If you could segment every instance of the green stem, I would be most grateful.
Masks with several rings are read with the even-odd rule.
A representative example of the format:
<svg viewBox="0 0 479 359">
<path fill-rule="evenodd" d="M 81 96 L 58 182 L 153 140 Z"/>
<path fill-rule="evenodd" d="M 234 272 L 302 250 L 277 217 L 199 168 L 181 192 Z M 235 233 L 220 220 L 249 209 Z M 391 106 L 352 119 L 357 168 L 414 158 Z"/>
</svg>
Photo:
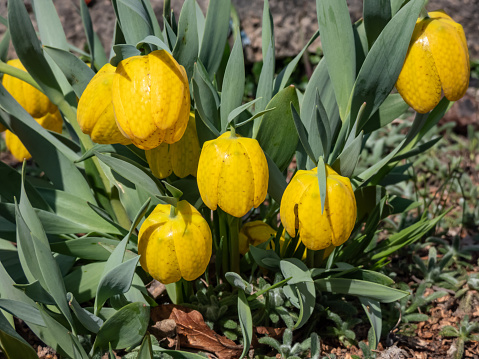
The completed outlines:
<svg viewBox="0 0 479 359">
<path fill-rule="evenodd" d="M 230 239 L 230 259 L 231 271 L 235 272 L 239 274 L 240 272 L 240 266 L 239 243 L 239 226 L 240 218 L 235 217 L 228 215 L 228 220 Z"/>
<path fill-rule="evenodd" d="M 0 62 L 0 72 L 17 78 L 29 84 L 38 90 L 42 92 L 44 92 L 43 91 L 33 78 L 28 72 L 22 70 L 7 64 L 5 62 L 1 61 Z"/>
<path fill-rule="evenodd" d="M 182 280 L 179 281 L 174 283 L 175 287 L 176 297 L 176 303 L 173 303 L 177 305 L 184 303 L 183 288 Z"/>
<path fill-rule="evenodd" d="M 309 269 L 314 268 L 315 258 L 315 252 L 311 250 L 307 249 L 306 265 L 307 265 Z"/>
<path fill-rule="evenodd" d="M 222 249 L 221 247 L 222 255 L 221 271 L 223 275 L 224 274 L 229 271 L 229 247 L 228 234 L 226 214 L 219 207 L 217 210 L 219 226 L 219 243 L 223 242 L 222 243 Z"/>
</svg>

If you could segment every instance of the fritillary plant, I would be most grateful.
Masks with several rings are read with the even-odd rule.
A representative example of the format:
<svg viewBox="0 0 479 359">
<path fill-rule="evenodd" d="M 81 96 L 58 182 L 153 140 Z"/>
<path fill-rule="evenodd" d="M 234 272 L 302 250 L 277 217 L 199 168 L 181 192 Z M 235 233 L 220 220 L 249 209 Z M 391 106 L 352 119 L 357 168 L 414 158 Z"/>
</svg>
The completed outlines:
<svg viewBox="0 0 479 359">
<path fill-rule="evenodd" d="M 318 30 L 298 55 L 282 69 L 276 69 L 274 31 L 268 0 L 264 0 L 262 27 L 262 65 L 255 97 L 245 97 L 246 70 L 240 32 L 230 0 L 209 0 L 206 16 L 195 0 L 185 0 L 178 18 L 166 0 L 161 27 L 149 0 L 111 0 L 116 18 L 112 48 L 102 48 L 84 0 L 78 0 L 89 50 L 78 49 L 68 43 L 52 0 L 31 0 L 39 30 L 37 34 L 22 0 L 8 0 L 8 19 L 1 19 L 7 28 L 0 45 L 0 72 L 4 75 L 0 89 L 0 128 L 6 131 L 6 146 L 23 165 L 14 168 L 0 161 L 0 241 L 11 255 L 0 257 L 0 348 L 10 358 L 36 358 L 36 351 L 15 330 L 14 318 L 20 319 L 43 342 L 65 358 L 96 358 L 122 350 L 143 359 L 166 353 L 176 358 L 200 358 L 199 354 L 175 351 L 152 341 L 148 332 L 151 309 L 158 305 L 145 288 L 154 278 L 166 285 L 168 301 L 202 310 L 208 323 L 242 345 L 241 358 L 249 354 L 255 326 L 287 327 L 288 355 L 319 355 L 319 337 L 309 329 L 300 346 L 292 345 L 293 332 L 312 327 L 325 307 L 318 304 L 319 298 L 339 293 L 343 302 L 359 299 L 371 324 L 369 348 L 375 349 L 381 337 L 381 304 L 398 301 L 410 293 L 395 288 L 393 280 L 379 271 L 391 254 L 419 240 L 439 222 L 445 211 L 434 217 L 425 212 L 414 224 L 379 242 L 377 233 L 385 219 L 417 207 L 415 200 L 390 194 L 387 186 L 406 170 L 401 164 L 431 147 L 422 140 L 468 87 L 469 61 L 463 28 L 442 11 L 426 12 L 424 0 L 363 1 L 363 18 L 351 24 L 346 0 L 316 0 Z M 359 158 L 371 135 L 408 111 L 410 105 L 417 113 L 399 145 L 368 168 L 357 170 Z M 302 92 L 291 83 L 291 77 L 311 43 L 320 36 L 324 55 Z M 18 60 L 7 60 L 7 50 L 11 41 Z M 263 339 L 261 343 L 280 347 L 279 341 Z"/>
</svg>

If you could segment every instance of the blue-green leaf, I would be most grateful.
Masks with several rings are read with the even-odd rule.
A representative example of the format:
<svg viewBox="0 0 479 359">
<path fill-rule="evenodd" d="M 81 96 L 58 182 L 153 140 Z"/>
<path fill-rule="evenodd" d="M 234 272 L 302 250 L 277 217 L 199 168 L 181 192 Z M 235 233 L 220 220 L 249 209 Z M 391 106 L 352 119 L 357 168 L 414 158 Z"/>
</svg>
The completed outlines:
<svg viewBox="0 0 479 359">
<path fill-rule="evenodd" d="M 116 0 L 116 9 L 121 28 L 127 44 L 134 45 L 149 35 L 154 35 L 152 25 L 150 21 L 150 17 L 141 0 Z"/>
<path fill-rule="evenodd" d="M 251 343 L 253 336 L 253 323 L 251 311 L 244 291 L 240 290 L 238 293 L 238 317 L 242 332 L 243 336 L 243 350 L 240 359 L 245 357 L 248 353 Z"/>
<path fill-rule="evenodd" d="M 179 18 L 177 39 L 173 53 L 174 58 L 182 65 L 183 65 L 186 71 L 188 79 L 192 78 L 195 63 L 198 57 L 199 49 L 199 45 L 197 31 L 196 4 L 195 0 L 186 0 L 183 5 Z"/>
<path fill-rule="evenodd" d="M 370 49 L 373 44 L 383 29 L 391 18 L 391 5 L 390 0 L 364 0 L 363 7 L 363 14 L 364 24 L 368 41 L 369 47 Z"/>
<path fill-rule="evenodd" d="M 36 359 L 38 356 L 35 350 L 29 345 L 27 341 L 20 336 L 10 324 L 3 314 L 4 313 L 0 313 L 0 339 L 2 346 L 2 351 L 6 354 L 8 358 Z"/>
</svg>

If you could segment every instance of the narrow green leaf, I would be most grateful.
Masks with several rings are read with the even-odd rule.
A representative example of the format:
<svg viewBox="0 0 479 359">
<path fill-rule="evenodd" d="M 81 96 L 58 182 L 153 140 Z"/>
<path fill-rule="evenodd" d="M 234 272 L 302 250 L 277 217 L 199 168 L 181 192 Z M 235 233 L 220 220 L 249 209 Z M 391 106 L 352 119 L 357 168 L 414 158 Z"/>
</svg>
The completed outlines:
<svg viewBox="0 0 479 359">
<path fill-rule="evenodd" d="M 84 27 L 88 45 L 90 52 L 91 62 L 97 70 L 99 69 L 108 62 L 103 46 L 97 34 L 95 33 L 89 11 L 85 1 L 80 1 L 80 12 L 82 20 L 83 26 Z"/>
<path fill-rule="evenodd" d="M 149 23 L 153 30 L 153 35 L 161 39 L 162 39 L 162 32 L 157 18 L 153 8 L 150 0 L 142 0 L 143 7 L 144 7 L 148 16 Z"/>
<path fill-rule="evenodd" d="M 256 99 L 247 103 L 240 105 L 232 110 L 228 115 L 226 122 L 227 122 L 225 128 L 222 130 L 226 130 L 227 126 L 234 120 L 242 113 L 247 109 L 250 107 L 260 99 Z"/>
<path fill-rule="evenodd" d="M 3 314 L 4 313 L 0 313 L 0 340 L 2 348 L 2 351 L 6 354 L 7 358 L 18 358 L 20 357 L 26 359 L 37 359 L 38 356 L 35 350 L 29 345 L 27 341 L 20 336 L 10 324 Z"/>
<path fill-rule="evenodd" d="M 11 39 L 10 30 L 7 28 L 0 42 L 0 60 L 6 63 L 8 59 L 8 52 L 10 44 Z"/>
<path fill-rule="evenodd" d="M 418 145 L 411 150 L 409 151 L 402 151 L 395 157 L 393 159 L 394 162 L 409 158 L 424 153 L 429 149 L 431 148 L 443 138 L 444 137 L 440 136 L 433 139 L 422 144 Z"/>
<path fill-rule="evenodd" d="M 242 332 L 243 336 L 243 350 L 240 359 L 248 355 L 249 350 L 253 337 L 253 322 L 252 317 L 251 310 L 244 291 L 240 290 L 238 293 L 238 317 Z"/>
<path fill-rule="evenodd" d="M 69 47 L 66 38 L 60 19 L 58 16 L 57 12 L 52 0 L 34 0 L 32 1 L 40 35 L 43 45 L 59 48 L 67 51 Z"/>
<path fill-rule="evenodd" d="M 255 246 L 250 245 L 250 252 L 252 256 L 257 265 L 258 265 L 274 272 L 278 271 L 280 268 L 280 264 L 281 258 L 277 255 L 275 251 L 262 249 Z"/>
<path fill-rule="evenodd" d="M 275 108 L 274 110 L 267 113 L 263 116 L 256 138 L 264 152 L 266 152 L 277 165 L 280 170 L 284 171 L 289 164 L 298 144 L 299 139 L 296 129 L 291 107 L 299 108 L 298 98 L 295 87 L 290 86 L 277 93 L 269 103 L 265 109 Z"/>
<path fill-rule="evenodd" d="M 342 152 L 332 165 L 332 168 L 337 172 L 343 176 L 348 177 L 352 177 L 360 156 L 362 148 L 363 132 L 361 132 Z"/>
<path fill-rule="evenodd" d="M 149 320 L 150 308 L 142 303 L 132 303 L 123 307 L 104 323 L 97 334 L 93 347 L 93 352 L 95 352 L 99 349 L 106 350 L 110 343 L 113 349 L 123 349 L 139 343 L 143 337 L 147 329 Z M 121 331 L 117 329 L 121 327 Z"/>
<path fill-rule="evenodd" d="M 53 252 L 89 260 L 106 261 L 112 253 L 103 247 L 115 247 L 120 243 L 117 239 L 112 239 L 93 237 L 84 237 L 82 238 L 72 239 L 67 241 L 51 243 L 50 246 Z M 127 248 L 131 250 L 135 247 L 129 243 Z"/>
<path fill-rule="evenodd" d="M 36 307 L 32 305 L 12 300 L 8 299 L 0 299 L 0 308 L 4 310 L 18 318 L 30 323 L 41 326 L 46 327 L 45 323 L 40 313 Z"/>
<path fill-rule="evenodd" d="M 269 155 L 265 153 L 266 158 L 268 163 L 269 176 L 268 185 L 268 192 L 274 200 L 280 204 L 283 193 L 287 186 L 287 183 L 285 178 L 280 170 L 273 160 L 269 156 Z"/>
<path fill-rule="evenodd" d="M 117 11 L 119 22 L 127 44 L 134 45 L 149 35 L 153 35 L 154 33 L 148 12 L 143 5 L 142 0 L 116 0 Z"/>
<path fill-rule="evenodd" d="M 326 169 L 323 157 L 318 158 L 317 172 L 318 182 L 320 195 L 321 205 L 321 213 L 325 212 L 324 211 L 327 197 L 327 176 Z"/>
<path fill-rule="evenodd" d="M 298 133 L 299 139 L 306 153 L 311 160 L 315 163 L 317 163 L 314 153 L 308 141 L 308 137 L 307 133 L 300 116 L 297 112 L 292 103 L 290 105 L 293 118 L 297 133 Z"/>
<path fill-rule="evenodd" d="M 76 267 L 64 278 L 65 286 L 67 291 L 72 293 L 73 295 L 79 303 L 83 303 L 92 299 L 95 297 L 97 288 L 105 266 L 105 262 L 95 262 Z"/>
<path fill-rule="evenodd" d="M 365 124 L 363 128 L 365 133 L 370 133 L 376 130 L 385 126 L 390 123 L 401 115 L 406 112 L 409 107 L 402 98 L 400 94 L 395 93 L 389 95 L 384 101 L 379 108 L 377 112 L 373 114 Z"/>
<path fill-rule="evenodd" d="M 408 4 L 401 9 L 388 23 L 377 39 L 367 56 L 357 78 L 351 97 L 351 118 L 356 118 L 360 108 L 365 101 L 366 105 L 365 113 L 357 126 L 357 133 L 362 130 L 364 126 L 371 116 L 379 107 L 390 93 L 396 81 L 402 67 L 407 51 L 410 39 L 417 19 L 420 11 L 423 4 L 423 0 L 411 0 Z"/>
<path fill-rule="evenodd" d="M 139 349 L 137 359 L 153 359 L 153 350 L 152 345 L 151 338 L 148 332 L 147 332 Z"/>
<path fill-rule="evenodd" d="M 315 104 L 315 110 L 313 113 L 313 118 L 310 122 L 310 126 L 308 132 L 308 141 L 314 154 L 314 158 L 318 158 L 319 156 L 323 156 L 327 159 L 329 155 L 331 145 L 332 137 L 330 125 L 327 115 L 321 100 L 318 93 L 317 94 Z"/>
<path fill-rule="evenodd" d="M 244 59 L 241 39 L 239 33 L 236 39 L 227 64 L 223 81 L 223 91 L 221 97 L 221 105 L 220 109 L 221 121 L 221 131 L 224 132 L 229 122 L 229 116 L 232 111 L 241 105 L 244 93 L 245 80 Z"/>
<path fill-rule="evenodd" d="M 383 29 L 391 18 L 391 5 L 390 0 L 365 0 L 363 4 L 363 14 L 364 24 L 369 45 L 369 49 L 371 47 Z"/>
<path fill-rule="evenodd" d="M 340 278 L 334 278 L 330 279 L 318 279 L 314 281 L 319 290 L 329 292 L 341 294 L 346 294 L 365 297 L 383 303 L 389 303 L 400 299 L 408 295 L 410 293 L 377 284 L 360 280 Z"/>
<path fill-rule="evenodd" d="M 208 7 L 202 41 L 200 49 L 200 54 L 199 58 L 209 74 L 212 75 L 216 73 L 220 64 L 227 37 L 229 22 L 229 17 L 231 4 L 231 0 L 211 0 Z"/>
<path fill-rule="evenodd" d="M 95 74 L 91 68 L 77 57 L 69 52 L 60 49 L 44 46 L 44 51 L 51 56 L 51 57 L 63 72 L 68 81 L 74 90 L 77 97 L 80 98 L 84 90 Z"/>
<path fill-rule="evenodd" d="M 74 297 L 71 293 L 67 293 L 67 299 L 72 310 L 75 315 L 82 325 L 91 332 L 98 333 L 99 329 L 103 324 L 103 320 L 81 307 Z"/>
<path fill-rule="evenodd" d="M 48 305 L 55 305 L 55 301 L 49 293 L 43 288 L 38 280 L 32 282 L 27 284 L 14 284 L 15 287 L 21 290 L 30 298 L 36 302 Z"/>
<path fill-rule="evenodd" d="M 193 76 L 194 64 L 198 57 L 199 49 L 199 45 L 197 32 L 196 1 L 194 0 L 186 0 L 183 5 L 179 18 L 177 39 L 175 47 L 173 50 L 173 56 L 185 69 L 189 80 Z"/>
<path fill-rule="evenodd" d="M 359 297 L 363 308 L 371 324 L 373 330 L 374 338 L 374 342 L 370 344 L 370 349 L 375 350 L 380 341 L 381 334 L 382 328 L 382 316 L 380 304 L 378 301 L 369 299 L 370 298 Z"/>
<path fill-rule="evenodd" d="M 133 56 L 137 56 L 141 55 L 140 49 L 139 51 L 136 46 L 129 44 L 115 44 L 117 45 L 113 45 L 112 50 L 113 51 L 115 55 L 111 57 L 110 63 L 114 66 L 118 66 L 119 63 L 123 60 Z M 143 40 L 138 43 L 141 44 L 146 40 Z"/>
<path fill-rule="evenodd" d="M 343 122 L 346 120 L 349 100 L 356 75 L 356 67 L 354 37 L 348 8 L 345 0 L 316 0 L 316 5 L 321 39 L 325 60 L 332 83 L 339 108 L 340 116 Z"/>
<path fill-rule="evenodd" d="M 146 37 L 141 41 L 136 44 L 136 48 L 139 50 L 147 44 L 153 45 L 159 50 L 164 50 L 170 53 L 171 54 L 172 53 L 168 45 L 159 38 L 158 37 L 150 35 Z M 136 52 L 135 51 L 131 49 L 132 54 Z M 126 50 L 129 52 L 131 50 Z"/>
<path fill-rule="evenodd" d="M 196 19 L 197 24 L 197 28 L 199 44 L 202 44 L 203 37 L 205 26 L 205 17 L 200 6 L 199 6 L 198 2 L 195 1 L 196 12 L 197 20 Z"/>
</svg>

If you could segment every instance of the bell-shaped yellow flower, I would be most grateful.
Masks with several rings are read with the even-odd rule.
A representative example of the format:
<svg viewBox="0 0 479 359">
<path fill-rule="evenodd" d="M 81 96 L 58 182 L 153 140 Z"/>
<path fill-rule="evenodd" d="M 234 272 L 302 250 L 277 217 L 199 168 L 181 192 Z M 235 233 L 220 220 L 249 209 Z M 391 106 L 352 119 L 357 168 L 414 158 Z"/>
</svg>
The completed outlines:
<svg viewBox="0 0 479 359">
<path fill-rule="evenodd" d="M 165 284 L 176 282 L 183 278 L 189 281 L 196 279 L 205 271 L 212 253 L 212 237 L 210 229 L 206 221 L 196 209 L 186 201 L 179 201 L 176 210 L 172 210 L 171 205 L 158 205 L 143 223 L 140 229 L 138 240 L 138 252 L 141 256 L 140 261 L 142 268 L 154 278 Z"/>
<path fill-rule="evenodd" d="M 187 126 L 190 109 L 190 96 L 188 79 L 184 68 L 165 50 L 158 50 L 143 56 L 134 56 L 121 61 L 117 67 L 112 86 L 112 93 L 114 112 L 117 123 L 123 134 L 131 140 L 133 144 L 142 149 L 147 150 L 155 148 L 164 142 L 171 144 L 180 140 Z"/>
<path fill-rule="evenodd" d="M 9 150 L 16 159 L 20 162 L 30 159 L 32 157 L 26 148 L 22 143 L 18 136 L 11 132 L 12 131 L 7 130 L 5 134 L 6 145 Z M 43 127 L 48 130 L 60 133 L 62 132 L 63 121 L 60 113 L 57 109 L 55 113 L 48 113 L 40 118 L 35 118 L 36 121 Z"/>
<path fill-rule="evenodd" d="M 34 118 L 40 118 L 44 116 L 48 113 L 54 113 L 57 111 L 57 107 L 52 103 L 46 95 L 29 84 L 15 77 L 5 74 L 3 77 L 2 83 L 5 88 L 26 111 Z M 7 64 L 24 71 L 26 71 L 19 59 L 15 59 L 7 61 Z"/>
<path fill-rule="evenodd" d="M 321 213 L 321 204 L 317 172 L 317 168 L 307 171 L 300 170 L 294 176 L 283 194 L 280 209 L 281 220 L 287 232 L 293 237 L 298 229 L 301 240 L 308 249 L 315 250 L 325 249 L 331 245 L 338 246 L 344 243 L 349 237 L 355 224 L 357 213 L 356 200 L 349 179 L 336 173 L 330 166 L 326 166 L 327 176 L 327 195 L 323 213 Z"/>
<path fill-rule="evenodd" d="M 226 132 L 218 138 L 204 143 L 199 161 L 197 179 L 199 191 L 203 201 L 210 209 L 215 210 L 218 206 L 227 213 L 236 217 L 242 217 L 253 207 L 258 207 L 265 199 L 267 193 L 269 174 L 266 158 L 258 142 L 254 139 L 242 137 L 232 132 Z"/>
<path fill-rule="evenodd" d="M 433 109 L 439 102 L 441 97 L 441 87 L 447 100 L 455 101 L 464 96 L 469 85 L 470 67 L 468 49 L 464 32 L 462 26 L 454 21 L 443 11 L 428 12 L 428 17 L 417 21 L 402 70 L 396 83 L 396 88 L 407 104 L 420 113 L 426 113 Z"/>
<path fill-rule="evenodd" d="M 59 133 L 62 131 L 63 120 L 57 106 L 52 103 L 47 96 L 40 91 L 29 84 L 15 77 L 5 74 L 2 79 L 2 83 L 5 88 L 26 111 L 44 128 Z M 19 161 L 27 160 L 32 157 L 26 148 L 15 134 L 7 130 L 5 136 L 7 147 L 15 158 Z M 21 70 L 26 71 L 23 65 L 17 58 L 6 63 Z M 6 129 L 1 126 L 0 132 Z"/>
<path fill-rule="evenodd" d="M 161 179 L 168 177 L 173 171 L 177 177 L 183 178 L 190 175 L 196 177 L 200 152 L 200 147 L 196 129 L 196 124 L 194 114 L 195 113 L 191 112 L 186 130 L 183 136 L 179 141 L 169 145 L 164 143 L 154 149 L 145 151 L 146 158 L 153 174 L 157 177 Z"/>
<path fill-rule="evenodd" d="M 112 98 L 112 84 L 116 68 L 108 63 L 98 71 L 89 83 L 83 93 L 79 101 L 77 112 L 77 119 L 82 131 L 90 136 L 93 141 L 100 144 L 114 144 L 118 143 L 126 145 L 132 142 L 121 133 L 116 123 L 113 109 Z"/>
<path fill-rule="evenodd" d="M 276 235 L 276 231 L 272 227 L 260 220 L 245 223 L 240 230 L 239 235 L 239 250 L 242 255 L 246 254 L 249 250 L 250 245 L 256 246 L 267 241 L 271 237 Z"/>
</svg>

